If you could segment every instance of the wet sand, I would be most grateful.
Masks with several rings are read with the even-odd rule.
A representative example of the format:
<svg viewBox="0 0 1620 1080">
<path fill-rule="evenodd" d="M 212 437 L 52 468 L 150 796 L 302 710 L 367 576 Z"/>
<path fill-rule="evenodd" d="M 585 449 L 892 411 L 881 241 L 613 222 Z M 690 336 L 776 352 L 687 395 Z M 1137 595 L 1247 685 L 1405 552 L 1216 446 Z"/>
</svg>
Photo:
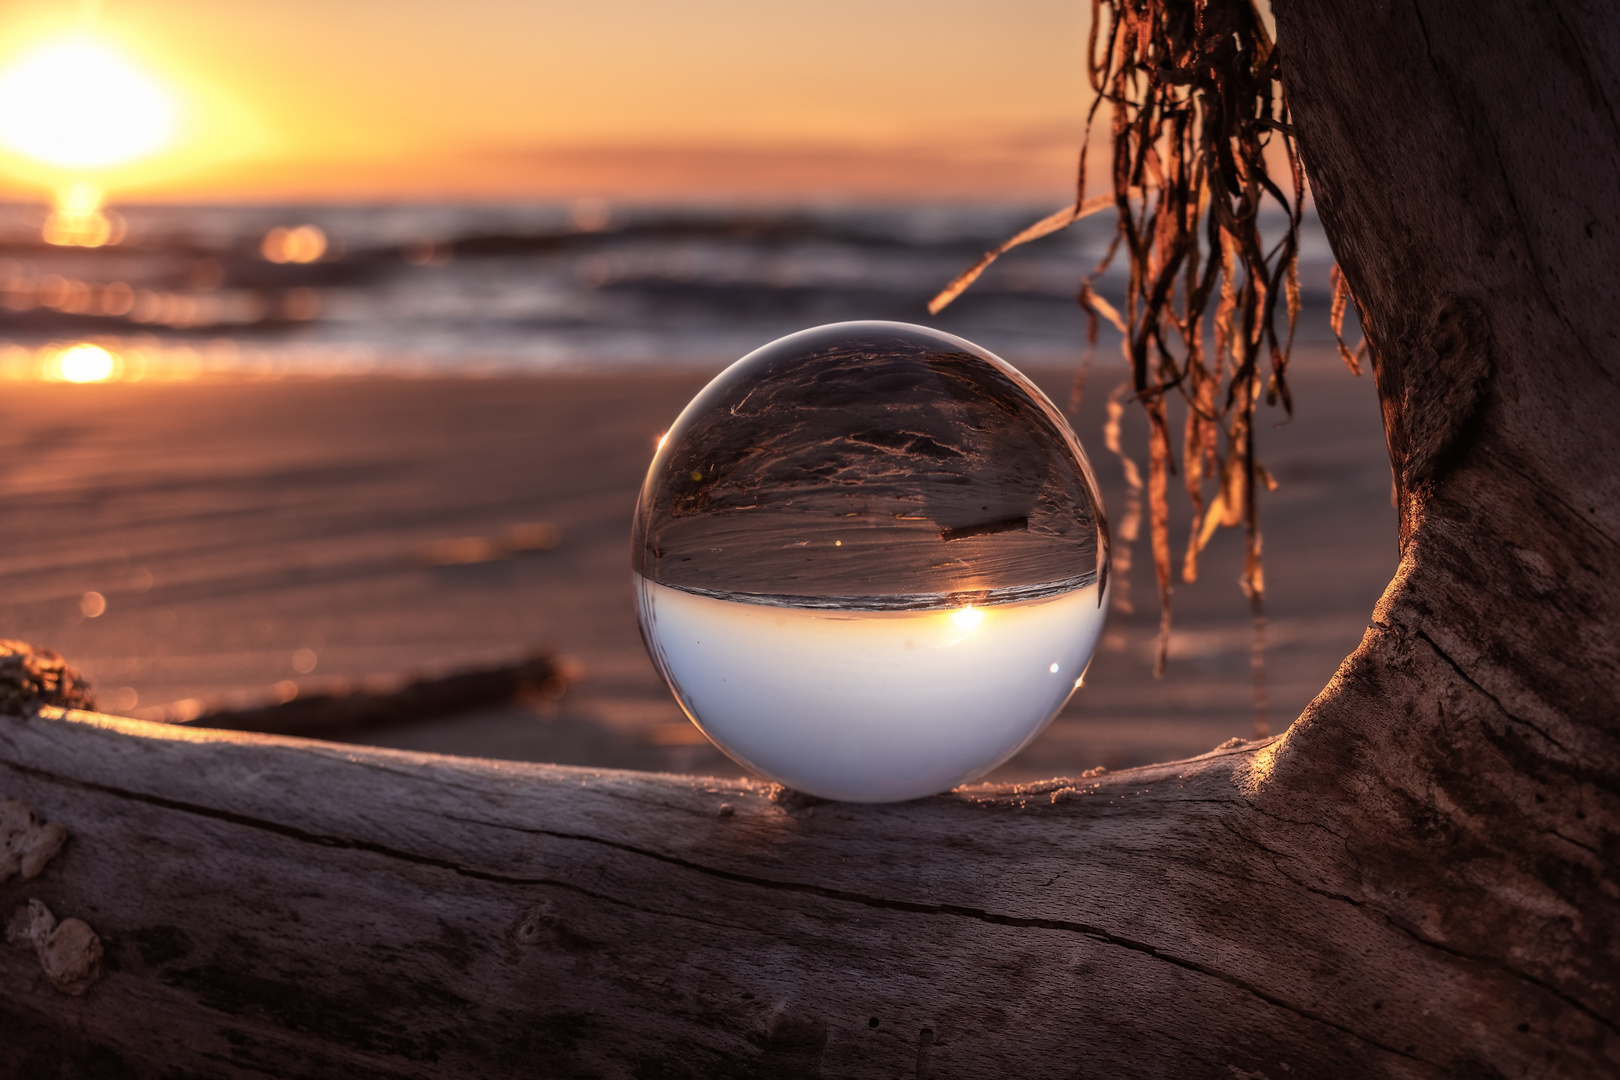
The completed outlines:
<svg viewBox="0 0 1620 1080">
<path fill-rule="evenodd" d="M 642 373 L 492 379 L 345 379 L 94 385 L 7 383 L 0 405 L 0 635 L 60 650 L 92 680 L 104 712 L 151 716 L 182 701 L 264 702 L 287 689 L 508 661 L 537 648 L 552 648 L 576 662 L 581 677 L 563 698 L 366 734 L 367 742 L 413 749 L 595 766 L 732 774 L 738 771 L 685 721 L 646 658 L 637 631 L 629 586 L 628 517 L 656 440 L 706 375 Z M 1271 722 L 1279 730 L 1311 699 L 1358 640 L 1397 560 L 1387 461 L 1371 379 L 1352 379 L 1323 351 L 1298 358 L 1295 423 L 1261 431 L 1262 458 L 1280 485 L 1263 499 L 1269 619 L 1268 687 Z M 1085 685 L 1051 727 L 996 776 L 1025 779 L 1172 759 L 1254 732 L 1248 605 L 1237 588 L 1242 538 L 1222 531 L 1207 550 L 1199 584 L 1177 586 L 1171 670 L 1161 681 L 1150 676 L 1157 610 L 1144 528 L 1130 577 L 1136 613 L 1113 615 Z M 1078 422 L 1116 524 L 1124 504 L 1119 466 L 1101 446 L 1102 403 L 1123 372 L 1096 369 Z M 1061 405 L 1068 398 L 1069 372 L 1030 371 Z M 86 617 L 87 592 L 106 598 L 102 614 Z M 545 549 L 538 524 L 557 529 L 557 544 Z M 1186 538 L 1183 514 L 1172 539 L 1178 554 Z"/>
</svg>

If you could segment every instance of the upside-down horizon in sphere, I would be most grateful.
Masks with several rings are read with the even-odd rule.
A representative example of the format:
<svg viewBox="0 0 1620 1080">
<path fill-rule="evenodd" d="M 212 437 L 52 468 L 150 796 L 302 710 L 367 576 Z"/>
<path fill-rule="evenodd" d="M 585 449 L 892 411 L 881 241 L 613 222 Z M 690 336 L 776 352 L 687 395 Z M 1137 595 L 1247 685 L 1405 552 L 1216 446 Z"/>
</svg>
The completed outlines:
<svg viewBox="0 0 1620 1080">
<path fill-rule="evenodd" d="M 644 484 L 634 522 L 632 561 L 642 632 L 653 660 L 692 721 L 727 755 L 764 776 L 815 796 L 854 802 L 898 801 L 941 792 L 992 770 L 1037 736 L 1079 684 L 1100 634 L 1106 610 L 1108 534 L 1090 465 L 1064 417 L 1032 383 L 1004 361 L 962 339 L 923 327 L 891 322 L 848 322 L 804 330 L 760 348 L 721 373 L 686 407 L 660 446 Z"/>
</svg>

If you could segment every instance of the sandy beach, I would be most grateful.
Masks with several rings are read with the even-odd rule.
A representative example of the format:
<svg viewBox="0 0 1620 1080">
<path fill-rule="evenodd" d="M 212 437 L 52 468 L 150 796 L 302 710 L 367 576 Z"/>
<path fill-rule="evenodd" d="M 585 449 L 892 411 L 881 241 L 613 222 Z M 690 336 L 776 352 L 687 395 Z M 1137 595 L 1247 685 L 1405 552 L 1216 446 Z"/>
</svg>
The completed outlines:
<svg viewBox="0 0 1620 1080">
<path fill-rule="evenodd" d="M 450 753 L 607 767 L 733 774 L 738 771 L 686 722 L 649 663 L 638 636 L 629 586 L 628 517 L 656 440 L 706 375 L 642 371 L 604 375 L 439 379 L 379 377 L 78 385 L 12 382 L 0 398 L 0 521 L 0 635 L 60 650 L 92 680 L 104 712 L 173 716 L 178 702 L 260 703 L 299 689 L 514 660 L 536 649 L 553 649 L 574 664 L 579 678 L 562 698 L 366 734 L 371 743 Z M 1265 500 L 1270 722 L 1279 730 L 1307 703 L 1357 641 L 1397 559 L 1388 467 L 1371 378 L 1353 379 L 1322 350 L 1298 358 L 1295 423 L 1261 430 L 1262 458 L 1280 484 Z M 1237 587 L 1242 539 L 1223 532 L 1209 546 L 1199 584 L 1177 586 L 1171 669 L 1161 681 L 1151 678 L 1151 651 L 1158 618 L 1144 529 L 1130 577 L 1136 613 L 1112 615 L 1086 684 L 1047 731 L 995 777 L 1025 779 L 1184 757 L 1254 730 L 1248 607 Z M 1101 446 L 1102 402 L 1123 371 L 1094 369 L 1076 428 L 1092 456 L 1115 521 L 1125 502 L 1118 464 Z M 1070 372 L 1030 371 L 1060 404 L 1068 399 Z M 1173 537 L 1178 553 L 1186 538 L 1183 512 Z"/>
</svg>

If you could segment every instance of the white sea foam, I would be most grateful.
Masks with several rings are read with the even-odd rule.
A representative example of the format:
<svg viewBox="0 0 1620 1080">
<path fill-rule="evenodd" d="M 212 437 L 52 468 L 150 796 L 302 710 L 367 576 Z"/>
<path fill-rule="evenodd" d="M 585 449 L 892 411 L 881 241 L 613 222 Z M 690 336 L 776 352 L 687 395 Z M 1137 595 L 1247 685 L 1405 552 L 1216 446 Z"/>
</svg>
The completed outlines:
<svg viewBox="0 0 1620 1080">
<path fill-rule="evenodd" d="M 659 585 L 634 574 L 642 624 L 656 661 L 690 717 L 727 755 L 764 776 L 819 797 L 854 802 L 897 801 L 935 794 L 981 775 L 1008 759 L 1041 732 L 1077 686 L 1099 638 L 1106 613 L 1094 584 L 1042 600 L 928 611 L 884 611 L 805 609 L 722 600 Z"/>
</svg>

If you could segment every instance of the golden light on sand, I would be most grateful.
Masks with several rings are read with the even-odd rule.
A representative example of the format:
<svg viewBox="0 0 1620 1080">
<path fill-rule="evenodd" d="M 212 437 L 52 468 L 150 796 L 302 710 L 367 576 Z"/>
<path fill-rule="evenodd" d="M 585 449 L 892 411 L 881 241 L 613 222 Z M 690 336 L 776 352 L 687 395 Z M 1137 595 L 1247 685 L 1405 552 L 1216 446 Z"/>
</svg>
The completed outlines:
<svg viewBox="0 0 1620 1080">
<path fill-rule="evenodd" d="M 106 381 L 114 377 L 118 370 L 118 358 L 105 348 L 91 343 L 80 343 L 60 350 L 46 365 L 47 378 L 54 374 L 59 380 L 77 383 L 89 383 Z"/>
<path fill-rule="evenodd" d="M 168 91 L 105 44 L 82 36 L 45 44 L 22 57 L 0 75 L 0 140 L 10 149 L 41 162 L 65 169 L 101 168 L 143 157 L 166 147 L 176 133 L 176 104 Z"/>
</svg>

